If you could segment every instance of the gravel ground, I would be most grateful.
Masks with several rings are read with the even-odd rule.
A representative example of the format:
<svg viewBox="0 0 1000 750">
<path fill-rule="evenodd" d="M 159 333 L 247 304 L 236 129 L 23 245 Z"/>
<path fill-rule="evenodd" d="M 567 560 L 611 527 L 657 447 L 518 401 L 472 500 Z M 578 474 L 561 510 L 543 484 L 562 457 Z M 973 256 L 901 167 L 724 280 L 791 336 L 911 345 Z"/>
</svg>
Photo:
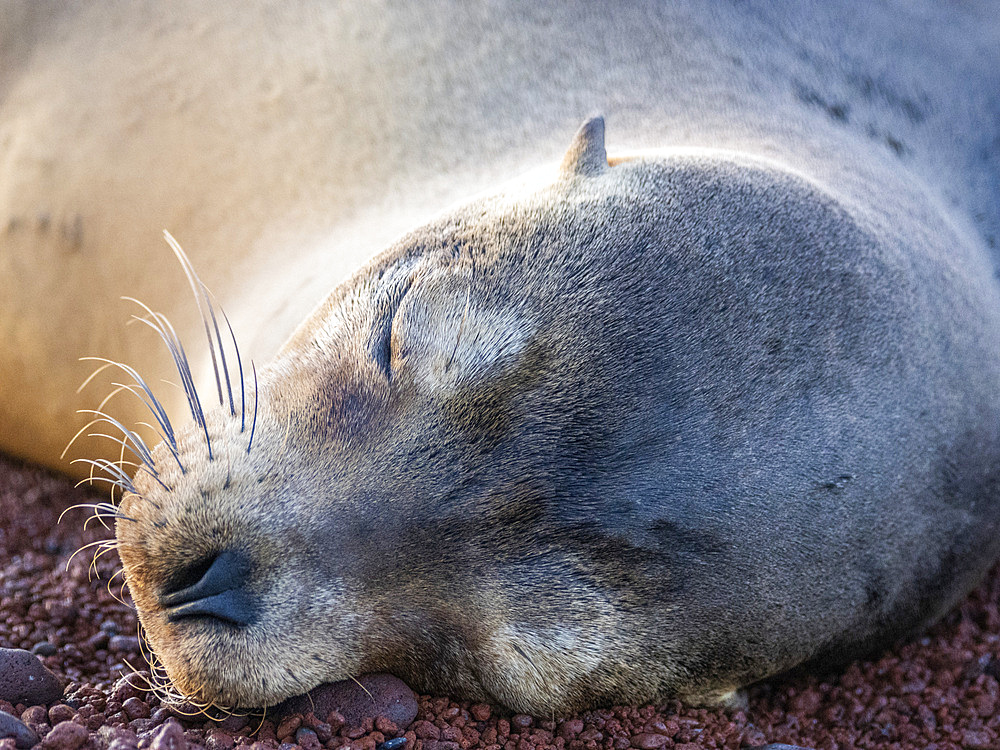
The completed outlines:
<svg viewBox="0 0 1000 750">
<path fill-rule="evenodd" d="M 145 666 L 139 648 L 135 615 L 109 592 L 107 581 L 118 571 L 117 557 L 110 551 L 95 566 L 103 580 L 91 580 L 89 552 L 70 557 L 83 544 L 111 536 L 103 529 L 80 530 L 86 511 L 75 511 L 56 524 L 61 509 L 93 497 L 42 471 L 0 458 L 0 648 L 35 652 L 0 651 L 0 750 L 38 746 L 51 750 L 148 748 L 152 750 L 228 750 L 235 747 L 370 750 L 544 750 L 640 750 L 756 747 L 776 743 L 812 748 L 924 748 L 941 750 L 1000 748 L 1000 573 L 993 571 L 983 586 L 919 641 L 906 643 L 870 661 L 857 662 L 838 672 L 819 675 L 793 674 L 752 688 L 747 711 L 698 711 L 674 702 L 663 706 L 620 707 L 567 717 L 532 717 L 510 714 L 501 708 L 457 702 L 441 696 L 417 696 L 415 701 L 388 678 L 365 682 L 381 706 L 360 701 L 351 683 L 335 685 L 306 702 L 269 712 L 266 718 L 231 717 L 221 724 L 199 717 L 181 716 L 120 677 Z M 52 683 L 42 664 L 61 681 Z"/>
</svg>

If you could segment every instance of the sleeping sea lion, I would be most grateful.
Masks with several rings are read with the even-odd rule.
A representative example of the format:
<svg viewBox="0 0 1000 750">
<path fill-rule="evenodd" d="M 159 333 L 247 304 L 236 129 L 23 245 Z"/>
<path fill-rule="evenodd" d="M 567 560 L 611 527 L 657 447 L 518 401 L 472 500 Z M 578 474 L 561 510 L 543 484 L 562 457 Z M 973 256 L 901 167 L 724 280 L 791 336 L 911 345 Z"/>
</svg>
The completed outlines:
<svg viewBox="0 0 1000 750">
<path fill-rule="evenodd" d="M 803 36 L 795 11 L 692 4 L 636 6 L 609 19 L 606 9 L 465 10 L 442 2 L 417 20 L 398 8 L 365 25 L 348 5 L 320 13 L 345 55 L 325 57 L 294 81 L 337 81 L 340 100 L 321 122 L 362 128 L 363 138 L 318 146 L 274 127 L 281 117 L 246 118 L 247 102 L 231 111 L 250 130 L 249 144 L 213 133 L 213 141 L 273 155 L 276 142 L 337 164 L 341 197 L 324 220 L 317 206 L 338 190 L 308 191 L 315 172 L 291 169 L 293 188 L 256 201 L 262 187 L 282 186 L 283 161 L 250 180 L 237 159 L 211 163 L 216 186 L 240 176 L 203 208 L 184 192 L 184 159 L 149 204 L 205 230 L 209 281 L 233 312 L 232 336 L 184 253 L 177 248 L 203 314 L 170 327 L 155 301 L 138 315 L 165 338 L 182 378 L 172 403 L 144 385 L 151 355 L 111 350 L 140 409 L 146 401 L 163 440 L 151 450 L 122 415 L 117 446 L 139 465 L 135 475 L 97 458 L 125 495 L 113 515 L 126 579 L 148 637 L 177 691 L 206 704 L 256 707 L 365 670 L 390 670 L 420 689 L 497 702 L 533 714 L 676 696 L 705 704 L 729 699 L 739 687 L 813 658 L 847 658 L 925 625 L 967 591 L 996 557 L 1000 437 L 1000 296 L 996 275 L 997 121 L 997 25 L 986 12 L 926 7 L 922 16 L 881 9 L 856 19 L 819 8 Z M 466 196 L 545 158 L 562 111 L 583 105 L 607 112 L 633 150 L 607 156 L 602 119 L 587 121 L 557 169 L 543 168 L 419 224 L 324 299 L 266 366 L 253 369 L 231 344 L 244 329 L 259 335 L 246 349 L 258 360 L 310 296 L 304 268 L 340 276 L 337 248 L 416 218 L 431 200 Z M 184 60 L 158 71 L 180 102 L 150 141 L 140 95 L 133 120 L 113 119 L 100 144 L 163 145 L 175 160 L 212 99 L 212 86 L 185 90 Z M 125 18 L 155 41 L 198 32 L 206 55 L 230 36 L 249 39 L 262 16 L 216 9 L 196 26 L 163 22 L 152 5 L 136 5 Z M 32 414 L 31 355 L 45 361 L 48 337 L 20 336 L 24 351 L 4 350 L 25 371 L 25 388 L 3 392 L 8 414 Z M 101 32 L 103 5 L 65 11 L 38 49 L 72 50 L 79 29 Z M 19 132 L 28 144 L 39 123 L 86 131 L 82 155 L 96 153 L 89 119 L 57 123 L 49 105 Z M 40 220 L 9 225 L 12 267 L 45 231 Z M 273 65 L 263 75 L 235 78 L 232 63 L 208 80 L 286 92 Z M 28 424 L 48 441 L 77 399 L 65 396 Z M 118 288 L 127 279 L 120 249 L 103 244 L 101 288 Z M 25 54 L 18 101 L 39 90 L 41 54 Z M 11 205 L 48 192 L 51 166 L 39 158 L 32 190 L 9 191 Z M 292 5 L 279 13 L 277 46 L 302 42 Z M 247 233 L 246 218 L 280 253 L 223 242 Z M 112 165 L 123 185 L 157 161 L 149 155 Z M 189 357 L 179 344 L 204 325 L 211 354 Z M 37 325 L 46 310 L 26 288 L 15 303 Z M 78 269 L 90 262 L 87 212 L 72 258 Z M 30 455 L 24 436 L 5 426 L 5 446 Z M 129 53 L 124 34 L 104 54 L 112 62 Z M 371 73 L 375 52 L 399 80 Z M 454 29 L 469 29 L 477 43 L 453 46 Z M 459 91 L 470 109 L 455 109 L 444 92 Z M 295 232 L 278 216 L 299 205 Z M 376 211 L 356 205 L 381 187 Z M 295 110 L 291 134 L 312 132 Z M 221 404 L 208 407 L 205 372 Z M 923 25 L 942 30 L 929 46 Z M 127 100 L 114 85 L 100 96 Z"/>
</svg>

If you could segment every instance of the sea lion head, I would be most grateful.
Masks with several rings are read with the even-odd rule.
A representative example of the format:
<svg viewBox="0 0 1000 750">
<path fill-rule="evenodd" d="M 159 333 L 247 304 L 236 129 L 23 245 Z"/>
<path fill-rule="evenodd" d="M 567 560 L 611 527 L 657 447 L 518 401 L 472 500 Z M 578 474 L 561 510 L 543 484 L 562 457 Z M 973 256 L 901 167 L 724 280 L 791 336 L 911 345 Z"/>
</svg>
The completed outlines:
<svg viewBox="0 0 1000 750">
<path fill-rule="evenodd" d="M 392 671 L 419 690 L 455 694 L 535 713 L 712 690 L 716 696 L 809 657 L 821 639 L 771 649 L 739 636 L 755 596 L 718 600 L 731 588 L 742 536 L 722 537 L 741 523 L 719 515 L 718 507 L 740 508 L 739 458 L 727 453 L 730 420 L 711 421 L 712 409 L 741 408 L 744 419 L 770 419 L 768 398 L 705 400 L 706 387 L 739 395 L 778 330 L 789 341 L 814 341 L 809 315 L 795 313 L 795 305 L 828 304 L 830 317 L 868 315 L 851 342 L 863 360 L 885 340 L 875 316 L 886 298 L 864 286 L 872 245 L 823 194 L 804 180 L 747 160 L 709 157 L 607 160 L 601 120 L 585 123 L 558 171 L 545 184 L 493 194 L 450 212 L 407 236 L 331 294 L 253 382 L 218 389 L 226 406 L 203 414 L 154 449 L 120 506 L 117 534 L 125 575 L 149 643 L 178 691 L 204 703 L 244 707 L 270 705 L 320 684 L 371 671 Z M 864 270 L 831 277 L 810 271 L 843 256 Z M 768 253 L 757 252 L 746 227 L 758 225 Z"/>
<path fill-rule="evenodd" d="M 149 643 L 175 690 L 196 703 L 241 707 L 271 705 L 321 683 L 376 670 L 391 670 L 422 690 L 449 689 L 473 697 L 536 710 L 565 705 L 605 656 L 604 635 L 614 632 L 618 615 L 587 570 L 539 535 L 540 497 L 551 478 L 516 471 L 525 460 L 509 441 L 518 396 L 545 378 L 548 358 L 528 308 L 502 303 L 508 286 L 495 284 L 496 300 L 475 287 L 476 260 L 457 246 L 441 252 L 460 226 L 488 233 L 517 202 L 500 195 L 409 236 L 335 292 L 251 384 L 231 373 L 228 398 L 235 406 L 193 411 L 196 421 L 150 451 L 150 464 L 137 473 L 119 509 L 116 534 L 126 580 Z M 557 175 L 562 187 L 607 168 L 601 119 L 584 125 Z M 465 241 L 487 243 L 497 238 L 466 234 Z M 520 608 L 533 610 L 531 618 L 511 615 Z M 552 572 L 540 581 L 539 566 Z"/>
</svg>

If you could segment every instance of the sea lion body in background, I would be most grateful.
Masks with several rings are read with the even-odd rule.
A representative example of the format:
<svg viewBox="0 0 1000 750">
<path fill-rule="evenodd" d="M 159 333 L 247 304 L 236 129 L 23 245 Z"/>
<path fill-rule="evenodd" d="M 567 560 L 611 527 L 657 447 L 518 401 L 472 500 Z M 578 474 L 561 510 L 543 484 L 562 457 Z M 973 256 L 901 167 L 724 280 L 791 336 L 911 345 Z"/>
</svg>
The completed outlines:
<svg viewBox="0 0 1000 750">
<path fill-rule="evenodd" d="M 320 124 L 359 129 L 359 140 L 307 145 L 279 126 L 316 133 L 296 110 L 253 121 L 245 97 L 222 97 L 253 138 L 217 141 L 256 155 L 306 151 L 296 169 L 266 171 L 252 181 L 233 159 L 213 161 L 220 186 L 231 171 L 238 180 L 200 209 L 183 180 L 167 179 L 160 200 L 185 227 L 181 235 L 240 330 L 262 331 L 250 350 L 265 352 L 285 324 L 281 309 L 311 304 L 302 270 L 337 252 L 376 213 L 375 234 L 423 211 L 431 199 L 456 198 L 552 154 L 553 128 L 573 107 L 612 115 L 614 142 L 662 151 L 608 161 L 598 120 L 581 130 L 562 166 L 448 212 L 407 236 L 328 297 L 261 373 L 246 405 L 217 410 L 156 449 L 123 502 L 117 533 L 127 579 L 149 638 L 178 689 L 212 703 L 263 704 L 360 671 L 390 669 L 421 689 L 454 692 L 535 712 L 673 696 L 708 701 L 813 657 L 845 657 L 922 625 L 956 600 L 995 558 L 1000 426 L 1000 300 L 990 247 L 997 227 L 995 23 L 970 11 L 948 15 L 934 7 L 848 18 L 817 7 L 807 38 L 791 33 L 806 20 L 747 7 L 681 6 L 649 5 L 603 19 L 599 8 L 483 15 L 441 5 L 415 19 L 399 8 L 367 24 L 319 13 L 333 35 L 310 35 L 322 51 L 301 80 L 328 82 L 341 98 Z M 254 41 L 244 61 L 289 38 L 231 31 L 268 16 L 200 23 L 207 53 L 224 32 Z M 167 60 L 168 97 L 187 61 L 169 49 L 170 29 L 133 11 Z M 179 149 L 205 113 L 189 100 L 162 119 Z M 231 85 L 296 92 L 262 73 L 236 78 Z M 452 45 L 455 29 L 468 29 L 476 44 Z M 100 31 L 99 8 L 80 15 Z M 929 50 L 924 27 L 940 32 Z M 198 102 L 216 104 L 203 85 Z"/>
</svg>

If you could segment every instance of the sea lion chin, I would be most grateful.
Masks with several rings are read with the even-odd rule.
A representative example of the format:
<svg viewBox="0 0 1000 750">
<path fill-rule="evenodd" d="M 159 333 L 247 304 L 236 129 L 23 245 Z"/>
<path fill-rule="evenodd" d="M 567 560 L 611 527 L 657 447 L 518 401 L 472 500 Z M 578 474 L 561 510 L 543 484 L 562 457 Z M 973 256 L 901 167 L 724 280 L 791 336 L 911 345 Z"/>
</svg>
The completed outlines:
<svg viewBox="0 0 1000 750">
<path fill-rule="evenodd" d="M 480 198 L 409 234 L 332 293 L 253 382 L 241 375 L 225 408 L 207 412 L 154 449 L 121 504 L 116 531 L 126 579 L 149 642 L 178 691 L 205 704 L 265 706 L 323 683 L 370 671 L 392 671 L 418 690 L 491 701 L 537 715 L 613 702 L 639 703 L 672 696 L 714 703 L 743 686 L 813 658 L 846 658 L 924 625 L 960 597 L 996 557 L 1000 477 L 1000 310 L 993 287 L 976 281 L 978 257 L 933 216 L 894 234 L 810 178 L 778 164 L 717 150 L 607 160 L 602 120 L 586 122 L 548 185 Z"/>
</svg>

